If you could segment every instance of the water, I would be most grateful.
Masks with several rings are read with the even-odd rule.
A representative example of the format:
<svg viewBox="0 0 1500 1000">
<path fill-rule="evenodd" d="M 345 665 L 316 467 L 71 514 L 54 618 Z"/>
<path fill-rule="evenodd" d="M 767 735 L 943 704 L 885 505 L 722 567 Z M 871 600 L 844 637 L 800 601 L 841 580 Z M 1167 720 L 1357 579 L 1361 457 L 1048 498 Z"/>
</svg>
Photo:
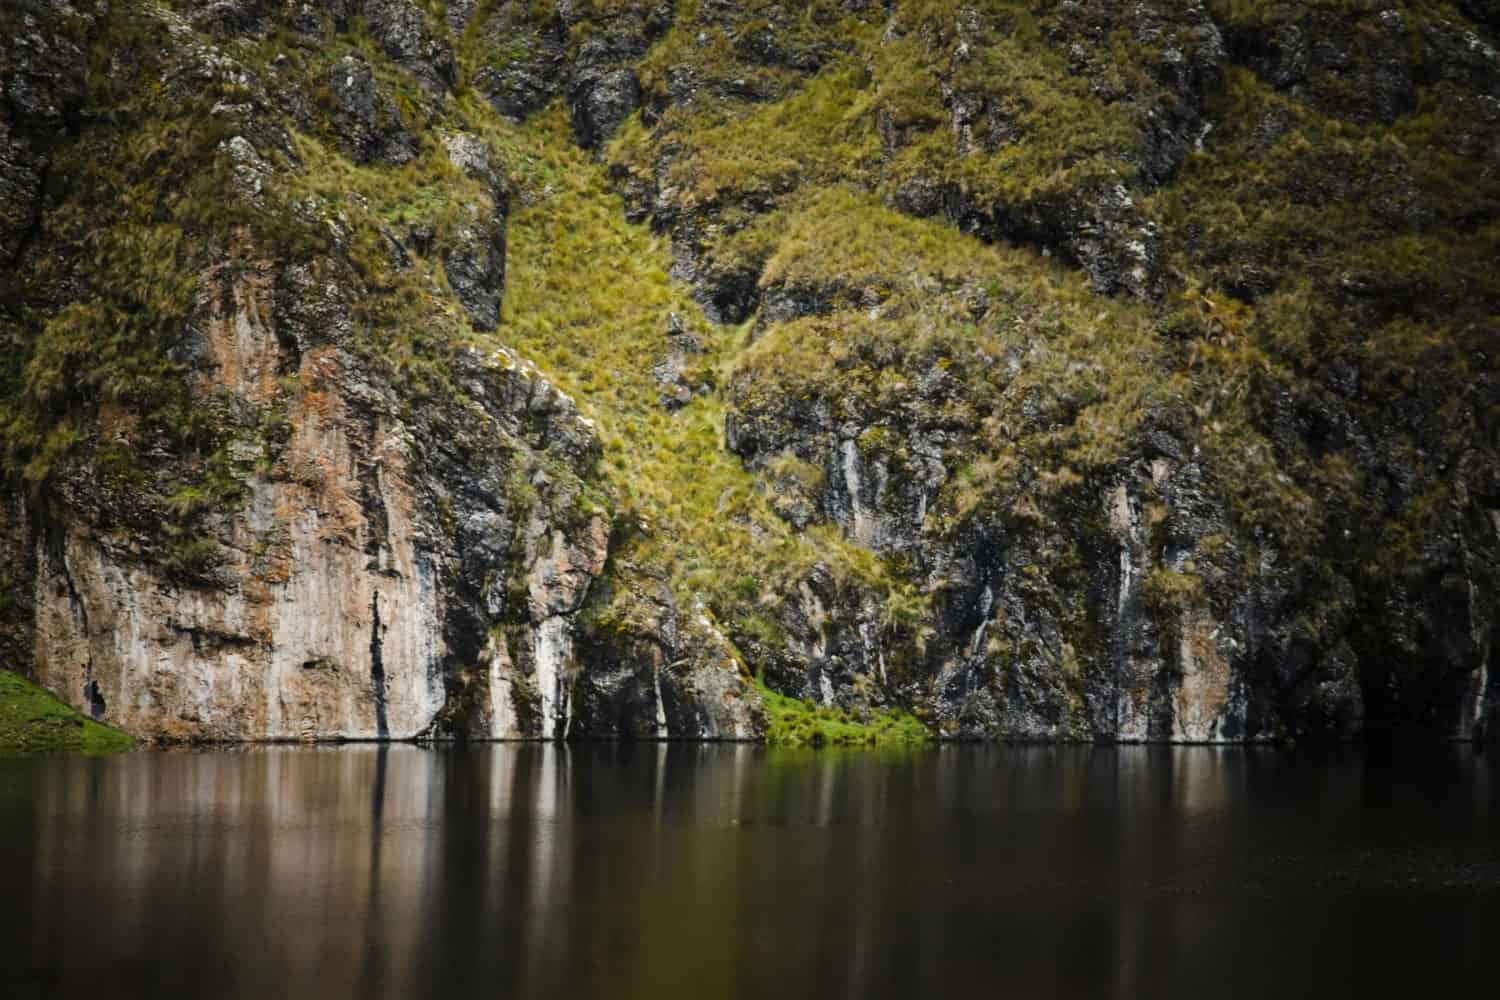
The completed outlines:
<svg viewBox="0 0 1500 1000">
<path fill-rule="evenodd" d="M 520 747 L 430 751 L 404 746 L 139 753 L 111 759 L 0 760 L 0 996 L 427 997 L 1217 997 L 1495 995 L 1500 947 L 1500 785 L 1495 760 L 1460 747 L 1388 754 L 1197 748 L 947 748 L 899 753 L 777 752 L 744 746 Z"/>
</svg>

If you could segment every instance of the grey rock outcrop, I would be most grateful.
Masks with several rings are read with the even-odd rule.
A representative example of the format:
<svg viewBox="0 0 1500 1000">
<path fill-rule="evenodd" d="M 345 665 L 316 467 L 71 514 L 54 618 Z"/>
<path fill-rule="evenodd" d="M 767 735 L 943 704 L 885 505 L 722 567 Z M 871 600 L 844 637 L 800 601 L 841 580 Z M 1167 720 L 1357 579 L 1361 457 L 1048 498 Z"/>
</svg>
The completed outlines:
<svg viewBox="0 0 1500 1000">
<path fill-rule="evenodd" d="M 395 102 L 380 89 L 368 64 L 358 56 L 348 54 L 332 66 L 328 73 L 328 85 L 332 98 L 332 123 L 342 145 L 355 162 L 366 163 L 378 160 L 398 165 L 408 162 L 415 157 L 415 141 L 405 126 Z"/>
<path fill-rule="evenodd" d="M 0 264 L 12 261 L 37 223 L 42 186 L 49 164 L 47 145 L 62 138 L 85 96 L 87 61 L 84 45 L 94 28 L 95 14 L 62 2 L 28 1 L 7 14 L 9 41 L 0 54 Z"/>
<path fill-rule="evenodd" d="M 364 0 L 362 11 L 372 34 L 389 57 L 409 72 L 425 87 L 437 95 L 451 89 L 456 79 L 456 69 L 451 48 L 446 38 L 437 32 L 421 8 L 409 0 Z"/>
<path fill-rule="evenodd" d="M 506 223 L 509 204 L 509 190 L 493 162 L 488 147 L 475 136 L 465 133 L 453 133 L 444 137 L 443 142 L 449 161 L 465 174 L 482 184 L 488 193 L 492 209 L 487 211 L 481 206 L 471 206 L 475 219 L 457 231 L 443 258 L 444 270 L 450 287 L 475 327 L 482 330 L 495 330 L 499 320 L 499 311 L 504 291 Z"/>
<path fill-rule="evenodd" d="M 505 272 L 504 265 L 505 243 L 504 216 L 497 219 L 464 227 L 457 232 L 443 259 L 445 273 L 451 288 L 475 327 L 484 330 L 493 330 L 497 326 Z"/>
<path fill-rule="evenodd" d="M 567 27 L 559 15 L 537 20 L 526 0 L 505 0 L 494 8 L 479 30 L 486 43 L 497 54 L 477 70 L 473 84 L 499 112 L 514 120 L 523 120 L 558 94 L 566 73 Z"/>
<path fill-rule="evenodd" d="M 1230 47 L 1272 85 L 1300 96 L 1326 112 L 1356 120 L 1391 121 L 1415 108 L 1416 91 L 1407 37 L 1408 21 L 1394 5 L 1363 17 L 1358 31 L 1349 31 L 1344 16 L 1330 11 L 1287 7 L 1276 10 L 1228 33 Z"/>
<path fill-rule="evenodd" d="M 673 10 L 669 3 L 629 4 L 598 8 L 585 4 L 561 4 L 545 12 L 508 0 L 489 11 L 479 30 L 495 54 L 476 73 L 475 85 L 502 114 L 521 121 L 558 95 L 566 98 L 575 135 L 582 146 L 595 149 L 604 143 L 641 104 L 641 90 L 636 64 L 672 22 Z"/>
</svg>

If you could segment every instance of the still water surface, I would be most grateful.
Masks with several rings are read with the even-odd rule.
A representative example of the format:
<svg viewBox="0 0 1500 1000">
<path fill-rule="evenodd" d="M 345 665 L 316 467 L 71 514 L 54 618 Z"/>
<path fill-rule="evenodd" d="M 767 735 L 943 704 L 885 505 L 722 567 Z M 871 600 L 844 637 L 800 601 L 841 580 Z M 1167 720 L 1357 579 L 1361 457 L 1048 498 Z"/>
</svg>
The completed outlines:
<svg viewBox="0 0 1500 1000">
<path fill-rule="evenodd" d="M 905 752 L 780 752 L 745 746 L 662 745 L 561 747 L 507 745 L 439 752 L 403 746 L 138 753 L 111 759 L 0 760 L 0 996 L 425 997 L 1189 997 L 1495 995 L 1500 985 L 1500 785 L 1495 759 L 1459 747 L 1396 754 L 1197 748 L 945 748 Z"/>
</svg>

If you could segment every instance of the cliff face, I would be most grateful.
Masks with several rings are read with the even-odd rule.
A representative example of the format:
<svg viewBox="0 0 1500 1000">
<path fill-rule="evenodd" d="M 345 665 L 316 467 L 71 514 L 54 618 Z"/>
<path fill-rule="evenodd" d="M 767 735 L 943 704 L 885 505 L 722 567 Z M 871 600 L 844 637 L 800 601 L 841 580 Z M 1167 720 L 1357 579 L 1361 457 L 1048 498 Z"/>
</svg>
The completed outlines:
<svg viewBox="0 0 1500 1000">
<path fill-rule="evenodd" d="M 447 37 L 415 6 L 369 5 L 367 49 L 328 41 L 353 12 L 301 12 L 286 25 L 254 5 L 78 9 L 44 4 L 25 7 L 5 91 L 20 179 L 51 177 L 13 190 L 6 303 L 13 400 L 8 441 L 14 492 L 6 510 L 8 654 L 82 710 L 149 738 L 247 739 L 566 736 L 573 724 L 578 612 L 606 561 L 611 523 L 597 472 L 601 444 L 592 423 L 528 361 L 473 332 L 494 328 L 503 291 L 507 185 L 486 141 L 453 126 L 420 131 L 403 98 L 438 116 L 453 81 Z M 317 52 L 319 89 L 307 95 L 272 40 Z M 381 204 L 386 173 L 404 165 L 406 187 Z M 724 681 L 731 701 L 745 689 L 735 668 Z"/>
<path fill-rule="evenodd" d="M 0 510 L 0 654 L 94 717 L 160 738 L 758 737 L 767 724 L 756 684 L 860 718 L 899 707 L 945 736 L 1211 741 L 1356 734 L 1370 727 L 1416 723 L 1459 738 L 1481 735 L 1500 695 L 1489 664 L 1500 610 L 1500 413 L 1494 346 L 1500 302 L 1500 62 L 1493 5 L 1014 2 L 563 4 L 236 0 L 166 4 L 25 0 L 2 15 L 13 42 L 0 57 L 0 306 L 6 495 Z"/>
</svg>

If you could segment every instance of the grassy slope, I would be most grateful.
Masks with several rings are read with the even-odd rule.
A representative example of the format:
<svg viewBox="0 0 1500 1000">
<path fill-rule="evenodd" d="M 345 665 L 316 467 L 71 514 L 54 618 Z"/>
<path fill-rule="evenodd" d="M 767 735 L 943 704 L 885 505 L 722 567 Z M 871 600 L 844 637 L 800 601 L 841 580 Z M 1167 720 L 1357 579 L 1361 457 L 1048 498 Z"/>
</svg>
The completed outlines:
<svg viewBox="0 0 1500 1000">
<path fill-rule="evenodd" d="M 41 688 L 6 670 L 0 670 L 0 755 L 10 755 L 66 751 L 99 754 L 116 752 L 130 748 L 131 740 L 126 734 L 87 719 Z"/>
<path fill-rule="evenodd" d="M 721 206 L 724 233 L 707 248 L 711 261 L 766 260 L 763 282 L 876 291 L 883 306 L 879 321 L 842 301 L 837 315 L 773 327 L 749 350 L 744 329 L 712 327 L 669 276 L 669 241 L 628 223 L 604 168 L 575 147 L 560 106 L 516 128 L 462 86 L 440 120 L 480 133 L 496 147 L 515 187 L 504 323 L 496 336 L 474 333 L 454 304 L 434 253 L 394 273 L 378 226 L 428 222 L 440 245 L 488 196 L 448 163 L 429 121 L 418 158 L 403 168 L 353 167 L 319 131 L 297 137 L 301 162 L 288 194 L 316 195 L 353 221 L 353 257 L 375 292 L 362 308 L 372 350 L 398 370 L 406 399 L 451 392 L 443 356 L 456 345 L 515 346 L 576 399 L 604 438 L 608 503 L 628 530 L 617 552 L 623 579 L 668 581 L 684 608 L 698 603 L 735 637 L 757 633 L 757 620 L 816 562 L 895 608 L 926 598 L 897 572 L 826 525 L 799 535 L 775 514 L 761 482 L 721 447 L 725 403 L 715 390 L 673 415 L 660 406 L 650 368 L 667 349 L 667 315 L 676 313 L 707 349 L 690 362 L 695 380 L 717 386 L 735 371 L 766 393 L 858 388 L 846 369 L 859 350 L 894 361 L 854 367 L 874 387 L 900 398 L 902 366 L 1004 357 L 1003 349 L 1033 348 L 1023 372 L 986 386 L 970 378 L 964 400 L 993 426 L 985 451 L 957 473 L 939 515 L 958 519 L 987 498 L 1012 493 L 1010 468 L 1038 469 L 1044 487 L 1116 461 L 1146 409 L 1188 412 L 1243 524 L 1281 536 L 1285 548 L 1313 547 L 1323 523 L 1316 498 L 1329 495 L 1358 511 L 1367 488 L 1340 455 L 1288 468 L 1257 431 L 1249 412 L 1259 383 L 1296 386 L 1333 351 L 1359 344 L 1380 405 L 1407 397 L 1414 372 L 1444 372 L 1435 384 L 1464 384 L 1478 345 L 1448 332 L 1465 325 L 1485 336 L 1496 271 L 1471 265 L 1469 220 L 1494 218 L 1485 158 L 1442 151 L 1457 114 L 1424 90 L 1422 111 L 1391 128 L 1333 123 L 1234 68 L 1215 102 L 1216 137 L 1165 189 L 1140 199 L 1145 215 L 1161 224 L 1171 270 L 1184 278 L 1159 316 L 1134 304 L 1092 297 L 1078 276 L 1031 251 L 981 245 L 946 224 L 899 217 L 881 201 L 914 173 L 1005 200 L 1040 197 L 1094 174 L 1128 176 L 1133 127 L 1126 101 L 1100 102 L 1040 38 L 1037 2 L 990 0 L 1001 25 L 955 83 L 998 102 L 1028 138 L 982 155 L 956 156 L 936 73 L 947 68 L 957 10 L 951 0 L 903 3 L 894 28 L 844 17 L 842 4 L 813 0 L 793 42 L 827 51 L 817 73 L 747 64 L 719 33 L 704 40 L 694 0 L 683 0 L 674 26 L 642 64 L 644 88 L 661 97 L 670 67 L 764 86 L 766 101 L 710 100 L 668 109 L 659 128 L 684 143 L 670 176 L 686 203 Z M 0 387 L 23 382 L 29 395 L 0 434 L 8 457 L 38 479 L 80 437 L 72 416 L 51 427 L 59 398 L 83 392 L 145 408 L 205 456 L 196 479 L 158 484 L 190 565 L 196 513 L 233 504 L 238 483 L 216 471 L 233 442 L 169 390 L 182 380 L 159 347 L 190 303 L 184 233 L 218 232 L 248 217 L 204 193 L 225 185 L 204 169 L 222 136 L 204 107 L 163 108 L 154 90 L 125 77 L 90 97 L 124 123 L 73 150 L 53 173 L 77 175 L 81 192 L 112 192 L 105 207 L 76 192 L 48 225 L 93 233 L 98 267 L 120 287 L 91 314 L 71 307 L 50 324 L 30 368 L 0 366 Z M 1320 193 L 1321 173 L 1356 176 L 1349 164 L 1378 161 L 1433 196 L 1441 226 L 1397 239 L 1366 204 L 1382 190 L 1341 199 L 1286 197 L 1291 176 Z M 1324 308 L 1340 273 L 1353 269 L 1397 276 L 1434 307 L 1366 330 L 1367 316 Z M 352 32 L 313 53 L 290 52 L 316 82 L 341 53 L 357 49 L 406 105 L 422 105 L 422 93 L 362 32 Z M 1219 291 L 1234 278 L 1221 264 L 1249 259 L 1294 276 L 1250 308 Z M 607 153 L 612 164 L 645 173 L 658 148 L 636 116 Z M 1410 561 L 1403 539 L 1424 537 L 1409 512 L 1371 547 L 1374 560 Z M 1033 389 L 1056 430 L 1017 441 L 1015 410 Z M 969 282 L 998 303 L 983 329 L 966 321 L 954 290 Z M 1297 125 L 1266 149 L 1255 126 L 1275 109 Z M 1254 6 L 1224 0 L 1209 5 L 1227 23 L 1250 16 Z M 287 47 L 276 37 L 241 55 L 256 66 Z M 122 356 L 84 349 L 110 328 Z M 876 121 L 882 113 L 903 137 L 886 151 Z M 1443 427 L 1453 451 L 1470 427 L 1456 418 Z M 459 46 L 466 70 L 496 56 Z M 1140 52 L 1120 51 L 1118 62 L 1138 77 Z M 1440 492 L 1409 511 L 1442 510 Z M 260 233 L 289 246 L 291 227 Z M 175 223 L 160 223 L 162 188 Z M 136 330 L 123 316 L 163 320 Z M 1457 305 L 1479 313 L 1451 322 Z"/>
<path fill-rule="evenodd" d="M 717 392 L 708 392 L 673 414 L 661 405 L 651 367 L 668 349 L 668 317 L 674 313 L 704 346 L 703 354 L 688 358 L 689 378 L 716 385 L 745 345 L 747 330 L 709 325 L 683 286 L 671 281 L 669 240 L 629 222 L 603 168 L 575 145 L 561 109 L 556 107 L 519 129 L 494 119 L 484 107 L 470 105 L 469 118 L 502 152 L 522 193 L 510 218 L 504 315 L 494 346 L 510 346 L 535 363 L 595 421 L 605 445 L 604 474 L 618 515 L 641 526 L 616 558 L 669 582 L 684 608 L 701 603 L 709 614 L 730 627 L 755 627 L 746 622 L 817 562 L 830 566 L 838 577 L 900 600 L 906 588 L 875 555 L 848 543 L 832 528 L 796 533 L 771 510 L 754 477 L 721 445 L 724 405 Z M 837 738 L 827 734 L 823 742 L 911 741 L 926 732 L 909 715 L 868 723 L 840 715 Z M 814 718 L 813 707 L 780 697 L 778 720 L 795 710 Z M 784 725 L 783 742 L 814 742 L 807 733 Z"/>
<path fill-rule="evenodd" d="M 506 300 L 498 341 L 534 361 L 595 420 L 605 445 L 605 476 L 614 488 L 619 512 L 639 518 L 647 528 L 634 557 L 674 565 L 673 582 L 720 608 L 767 566 L 804 567 L 813 561 L 858 562 L 858 569 L 878 578 L 880 568 L 836 539 L 800 538 L 770 513 L 751 476 L 720 446 L 723 406 L 715 394 L 700 397 L 674 415 L 660 405 L 651 367 L 668 350 L 667 317 L 674 312 L 704 345 L 705 353 L 689 360 L 691 374 L 711 383 L 745 338 L 742 330 L 710 327 L 682 287 L 669 280 L 670 250 L 667 239 L 625 221 L 621 203 L 600 167 L 574 145 L 560 109 L 554 108 L 520 131 L 497 125 L 490 136 L 519 174 L 525 192 L 511 218 Z"/>
</svg>

